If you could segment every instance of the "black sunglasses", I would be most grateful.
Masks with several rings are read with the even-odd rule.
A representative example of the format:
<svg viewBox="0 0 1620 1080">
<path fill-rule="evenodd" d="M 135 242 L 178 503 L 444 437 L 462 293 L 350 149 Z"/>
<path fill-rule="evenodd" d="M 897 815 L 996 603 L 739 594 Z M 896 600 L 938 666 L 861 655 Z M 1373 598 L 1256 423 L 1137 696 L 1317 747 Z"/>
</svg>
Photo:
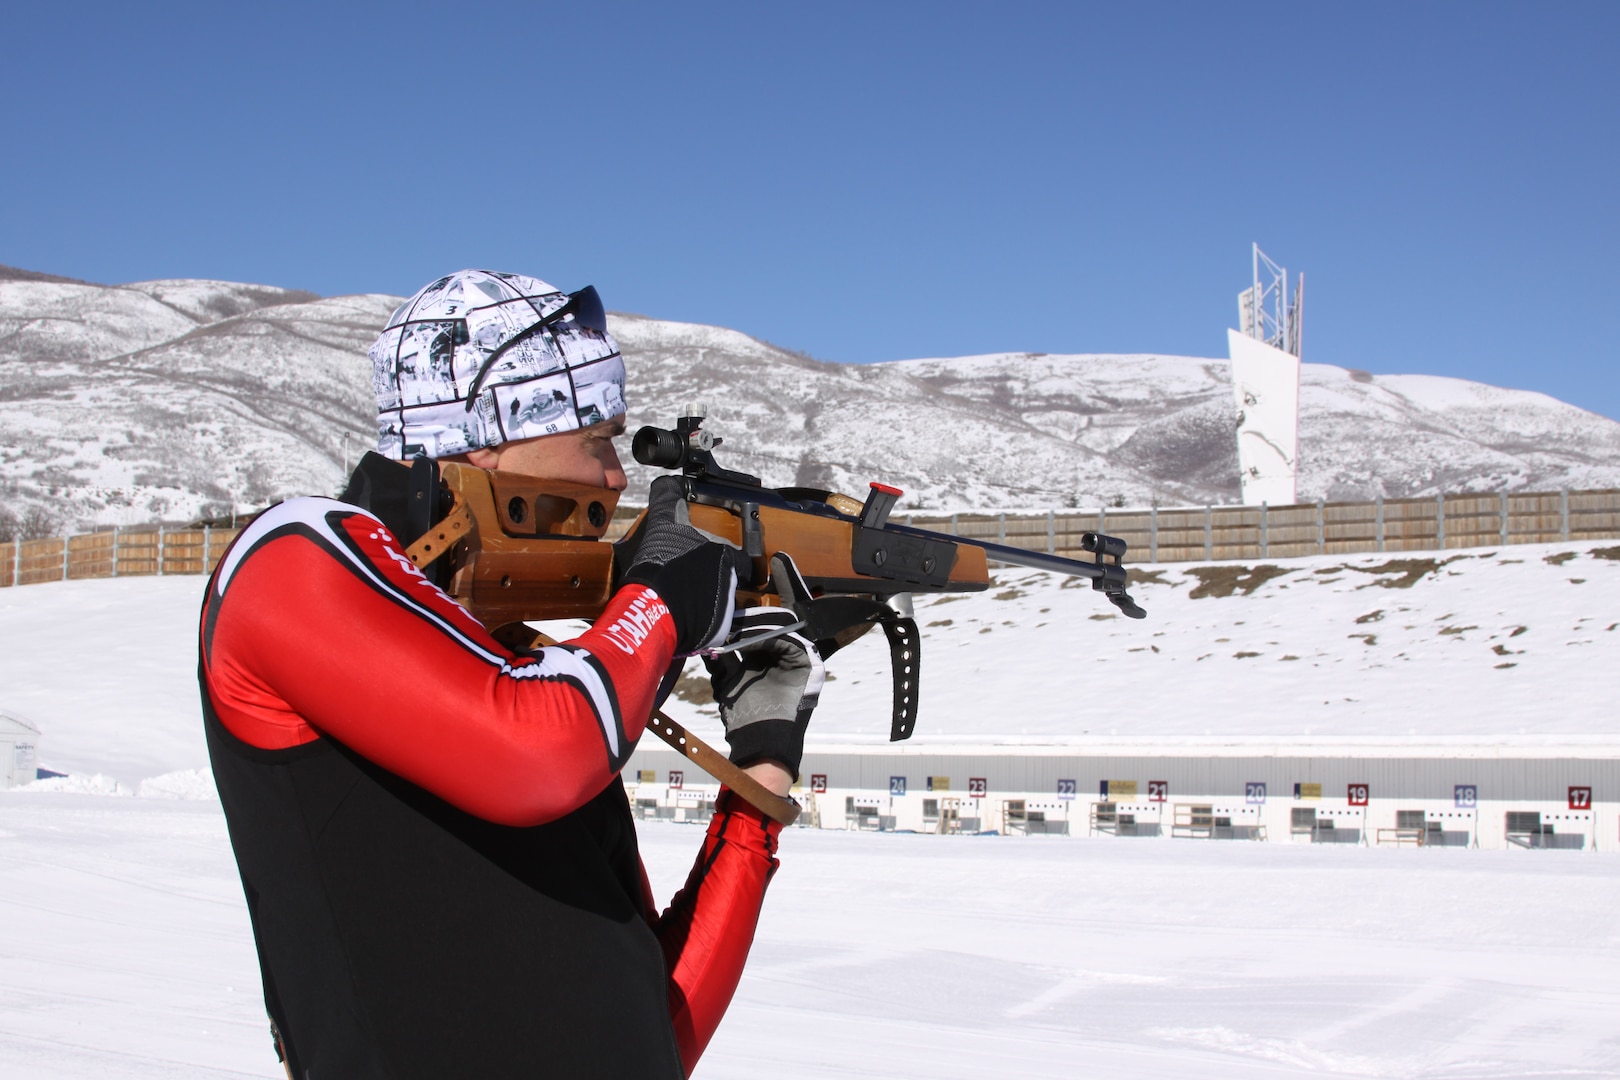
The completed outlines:
<svg viewBox="0 0 1620 1080">
<path fill-rule="evenodd" d="M 501 345 L 481 365 L 468 389 L 465 410 L 471 412 L 485 377 L 505 351 L 543 328 L 572 315 L 576 325 L 602 333 L 607 331 L 605 309 L 594 286 L 587 286 L 569 295 L 565 303 Z"/>
</svg>

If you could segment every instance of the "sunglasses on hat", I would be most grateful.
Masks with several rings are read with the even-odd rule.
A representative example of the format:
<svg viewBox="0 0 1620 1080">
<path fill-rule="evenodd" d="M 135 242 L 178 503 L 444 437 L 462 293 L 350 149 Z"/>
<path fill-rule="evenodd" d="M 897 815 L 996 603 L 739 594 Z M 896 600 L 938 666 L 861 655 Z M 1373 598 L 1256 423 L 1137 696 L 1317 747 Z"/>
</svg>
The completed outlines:
<svg viewBox="0 0 1620 1080">
<path fill-rule="evenodd" d="M 479 368 L 467 391 L 465 411 L 471 412 L 484 379 L 497 361 L 509 348 L 544 328 L 572 315 L 576 325 L 601 333 L 607 333 L 606 311 L 594 286 L 587 286 L 569 295 L 565 303 L 504 343 L 489 356 Z M 465 343 L 458 337 L 457 344 Z"/>
</svg>

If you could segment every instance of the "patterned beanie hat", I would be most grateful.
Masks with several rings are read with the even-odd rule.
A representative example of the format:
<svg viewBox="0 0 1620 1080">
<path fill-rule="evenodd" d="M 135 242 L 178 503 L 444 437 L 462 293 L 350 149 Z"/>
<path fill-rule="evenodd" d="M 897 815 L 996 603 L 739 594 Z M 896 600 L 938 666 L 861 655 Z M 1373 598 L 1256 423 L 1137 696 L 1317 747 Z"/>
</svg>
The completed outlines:
<svg viewBox="0 0 1620 1080">
<path fill-rule="evenodd" d="M 625 369 L 618 347 L 606 330 L 605 314 L 593 287 L 567 295 L 544 281 L 522 275 L 465 269 L 431 282 L 397 309 L 370 350 L 378 409 L 378 453 L 401 460 L 422 456 L 434 458 L 589 426 L 625 414 Z"/>
</svg>

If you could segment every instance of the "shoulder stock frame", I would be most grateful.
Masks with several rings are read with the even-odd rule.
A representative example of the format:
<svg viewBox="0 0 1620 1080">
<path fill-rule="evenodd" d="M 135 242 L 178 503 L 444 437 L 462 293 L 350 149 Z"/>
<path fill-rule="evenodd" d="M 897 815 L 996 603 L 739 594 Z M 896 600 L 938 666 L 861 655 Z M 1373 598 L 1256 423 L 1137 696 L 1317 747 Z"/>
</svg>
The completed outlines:
<svg viewBox="0 0 1620 1080">
<path fill-rule="evenodd" d="M 454 497 L 453 515 L 464 507 L 474 522 L 468 536 L 451 550 L 452 571 L 446 591 L 491 630 L 512 622 L 556 618 L 595 618 L 612 593 L 613 546 L 603 541 L 620 493 L 609 489 L 500 472 L 450 462 L 440 464 L 442 478 Z"/>
</svg>

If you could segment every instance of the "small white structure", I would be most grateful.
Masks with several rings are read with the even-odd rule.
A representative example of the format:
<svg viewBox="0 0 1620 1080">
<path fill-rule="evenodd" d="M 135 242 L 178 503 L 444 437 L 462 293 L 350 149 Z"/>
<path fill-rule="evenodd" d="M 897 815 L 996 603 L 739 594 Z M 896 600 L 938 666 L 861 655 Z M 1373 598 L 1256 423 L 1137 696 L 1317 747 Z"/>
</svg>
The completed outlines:
<svg viewBox="0 0 1620 1080">
<path fill-rule="evenodd" d="M 1245 506 L 1284 506 L 1296 503 L 1300 359 L 1248 336 L 1229 330 L 1228 335 L 1237 418 L 1237 437 L 1242 501 Z"/>
<path fill-rule="evenodd" d="M 41 732 L 33 724 L 13 714 L 0 712 L 0 787 L 8 788 L 32 782 L 36 779 Z"/>
<path fill-rule="evenodd" d="M 1253 284 L 1239 296 L 1240 329 L 1228 333 L 1234 392 L 1242 504 L 1290 505 L 1296 502 L 1300 362 L 1303 321 L 1303 274 L 1298 276 L 1291 296 L 1286 271 L 1253 246 Z"/>
</svg>

